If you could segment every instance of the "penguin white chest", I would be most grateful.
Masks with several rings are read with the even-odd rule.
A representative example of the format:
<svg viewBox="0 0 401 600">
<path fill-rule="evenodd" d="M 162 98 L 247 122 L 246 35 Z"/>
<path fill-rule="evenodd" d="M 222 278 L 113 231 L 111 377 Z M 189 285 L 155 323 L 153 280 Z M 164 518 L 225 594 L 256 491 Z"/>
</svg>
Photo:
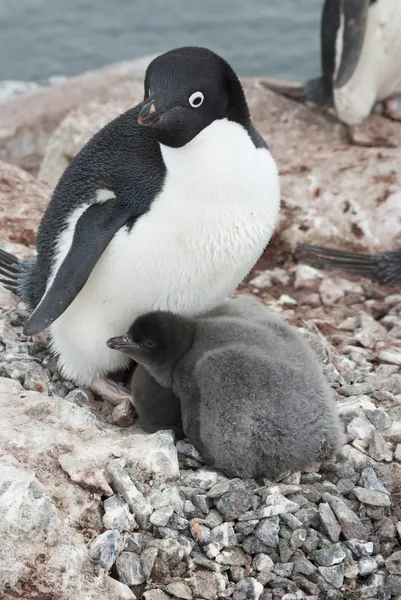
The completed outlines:
<svg viewBox="0 0 401 600">
<path fill-rule="evenodd" d="M 246 130 L 236 123 L 222 120 L 214 122 L 182 149 L 161 147 L 167 173 L 163 189 L 146 214 L 139 218 L 130 231 L 124 227 L 115 235 L 93 270 L 86 284 L 67 310 L 51 327 L 54 348 L 60 353 L 60 365 L 65 375 L 87 385 L 93 378 L 122 367 L 126 362 L 124 355 L 106 347 L 107 339 L 125 332 L 137 316 L 151 310 L 162 309 L 188 315 L 199 314 L 215 306 L 229 295 L 249 272 L 271 237 L 278 215 L 280 196 L 278 175 L 275 163 L 267 148 L 256 149 Z"/>
</svg>

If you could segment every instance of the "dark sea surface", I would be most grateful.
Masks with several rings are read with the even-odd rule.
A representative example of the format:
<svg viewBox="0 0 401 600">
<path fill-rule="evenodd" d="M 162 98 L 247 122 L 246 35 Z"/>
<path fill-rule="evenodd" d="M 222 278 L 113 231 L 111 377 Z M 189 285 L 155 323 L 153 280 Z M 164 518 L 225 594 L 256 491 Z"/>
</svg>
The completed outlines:
<svg viewBox="0 0 401 600">
<path fill-rule="evenodd" d="M 109 63 L 164 51 L 173 47 L 190 44 L 207 46 L 225 57 L 241 76 L 261 75 L 283 77 L 301 80 L 315 75 L 319 67 L 319 23 L 323 0 L 83 0 L 0 0 L 0 80 L 38 81 L 55 75 L 75 75 L 87 70 L 99 68 Z"/>
</svg>

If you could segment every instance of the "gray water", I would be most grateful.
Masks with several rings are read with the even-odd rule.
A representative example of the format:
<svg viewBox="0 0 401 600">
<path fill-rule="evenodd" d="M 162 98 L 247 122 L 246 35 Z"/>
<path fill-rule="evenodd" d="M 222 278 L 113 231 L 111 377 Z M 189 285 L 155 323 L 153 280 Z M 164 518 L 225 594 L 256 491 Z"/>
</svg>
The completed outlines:
<svg viewBox="0 0 401 600">
<path fill-rule="evenodd" d="M 36 81 L 55 75 L 70 76 L 114 62 L 160 52 L 182 45 L 204 45 L 218 52 L 231 62 L 236 71 L 242 76 L 263 75 L 302 79 L 314 75 L 319 67 L 319 21 L 323 0 L 90 0 L 0 0 L 0 81 L 6 79 Z"/>
</svg>

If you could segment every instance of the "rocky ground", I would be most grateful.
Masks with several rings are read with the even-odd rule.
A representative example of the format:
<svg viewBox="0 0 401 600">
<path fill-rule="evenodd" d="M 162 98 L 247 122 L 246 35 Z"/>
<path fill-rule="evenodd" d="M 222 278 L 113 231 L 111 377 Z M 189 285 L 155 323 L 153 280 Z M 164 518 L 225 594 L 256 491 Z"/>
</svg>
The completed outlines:
<svg viewBox="0 0 401 600">
<path fill-rule="evenodd" d="M 363 249 L 400 247 L 400 149 L 356 149 L 345 145 L 342 128 L 331 118 L 266 91 L 261 80 L 245 82 L 253 116 L 277 159 L 282 176 L 283 210 L 276 234 L 260 262 L 238 292 L 256 294 L 269 307 L 300 328 L 321 358 L 327 378 L 338 394 L 338 405 L 348 440 L 337 459 L 323 465 L 312 465 L 308 472 L 287 474 L 278 482 L 231 479 L 205 467 L 192 447 L 183 441 L 175 446 L 169 432 L 146 435 L 133 423 L 133 411 L 127 403 L 113 408 L 61 378 L 41 336 L 29 340 L 21 334 L 26 313 L 10 293 L 0 289 L 0 597 L 44 600 L 203 599 L 231 598 L 235 600 L 401 598 L 401 296 L 396 290 L 334 272 L 322 272 L 300 264 L 295 266 L 292 251 L 297 240 Z M 0 163 L 1 246 L 22 256 L 32 254 L 37 224 L 56 179 L 90 134 L 140 97 L 139 74 L 144 65 L 133 65 L 86 76 L 0 103 L 0 115 L 8 125 L 0 128 L 0 155 L 8 162 Z M 401 127 L 374 116 L 367 126 L 387 130 L 401 142 Z"/>
</svg>

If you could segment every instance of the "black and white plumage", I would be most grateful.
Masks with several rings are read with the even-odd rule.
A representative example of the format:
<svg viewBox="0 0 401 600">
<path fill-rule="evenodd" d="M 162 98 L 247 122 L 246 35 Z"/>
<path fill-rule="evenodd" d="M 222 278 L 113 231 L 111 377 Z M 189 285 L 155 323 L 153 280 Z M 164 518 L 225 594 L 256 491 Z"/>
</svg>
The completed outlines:
<svg viewBox="0 0 401 600">
<path fill-rule="evenodd" d="M 238 298 L 233 300 L 227 300 L 208 315 L 191 319 L 163 312 L 155 312 L 139 317 L 125 335 L 109 340 L 108 345 L 123 352 L 141 364 L 160 385 L 171 389 L 180 398 L 183 431 L 208 464 L 220 469 L 230 476 L 251 477 L 267 476 L 274 479 L 287 470 L 300 470 L 315 460 L 329 458 L 338 450 L 344 438 L 335 406 L 334 394 L 324 377 L 318 359 L 299 332 L 277 316 L 269 312 L 260 304 L 245 298 Z"/>
<path fill-rule="evenodd" d="M 366 254 L 355 252 L 349 252 L 331 248 L 326 248 L 318 246 L 306 244 L 298 244 L 296 249 L 298 253 L 304 255 L 302 260 L 318 268 L 325 268 L 342 269 L 378 282 L 383 284 L 387 284 L 397 286 L 401 286 L 401 250 L 379 252 L 372 254 Z"/>
<path fill-rule="evenodd" d="M 283 85 L 267 86 L 296 99 L 334 106 L 338 119 L 347 126 L 350 141 L 358 145 L 368 146 L 395 145 L 382 136 L 369 136 L 360 131 L 359 127 L 371 113 L 374 106 L 378 102 L 383 103 L 383 114 L 394 120 L 401 121 L 401 110 L 398 106 L 395 99 L 401 95 L 401 63 L 399 59 L 401 52 L 401 3 L 397 0 L 325 0 L 322 11 L 320 37 L 321 49 L 321 77 L 307 81 L 301 88 L 292 86 L 287 88 Z"/>
<path fill-rule="evenodd" d="M 27 335 L 48 329 L 54 352 L 58 354 L 61 373 L 79 384 L 105 391 L 103 378 L 129 364 L 126 357 L 107 348 L 105 340 L 127 329 L 136 316 L 152 310 L 168 310 L 187 315 L 197 315 L 215 306 L 231 293 L 251 269 L 269 241 L 277 219 L 280 199 L 279 180 L 276 165 L 265 143 L 252 124 L 242 86 L 231 67 L 221 58 L 207 49 L 188 47 L 170 51 L 151 62 L 146 73 L 144 102 L 115 119 L 94 136 L 69 165 L 56 187 L 39 228 L 37 239 L 37 259 L 29 261 L 18 260 L 3 253 L 0 257 L 0 268 L 7 285 L 17 293 L 32 312 L 25 328 Z"/>
</svg>

